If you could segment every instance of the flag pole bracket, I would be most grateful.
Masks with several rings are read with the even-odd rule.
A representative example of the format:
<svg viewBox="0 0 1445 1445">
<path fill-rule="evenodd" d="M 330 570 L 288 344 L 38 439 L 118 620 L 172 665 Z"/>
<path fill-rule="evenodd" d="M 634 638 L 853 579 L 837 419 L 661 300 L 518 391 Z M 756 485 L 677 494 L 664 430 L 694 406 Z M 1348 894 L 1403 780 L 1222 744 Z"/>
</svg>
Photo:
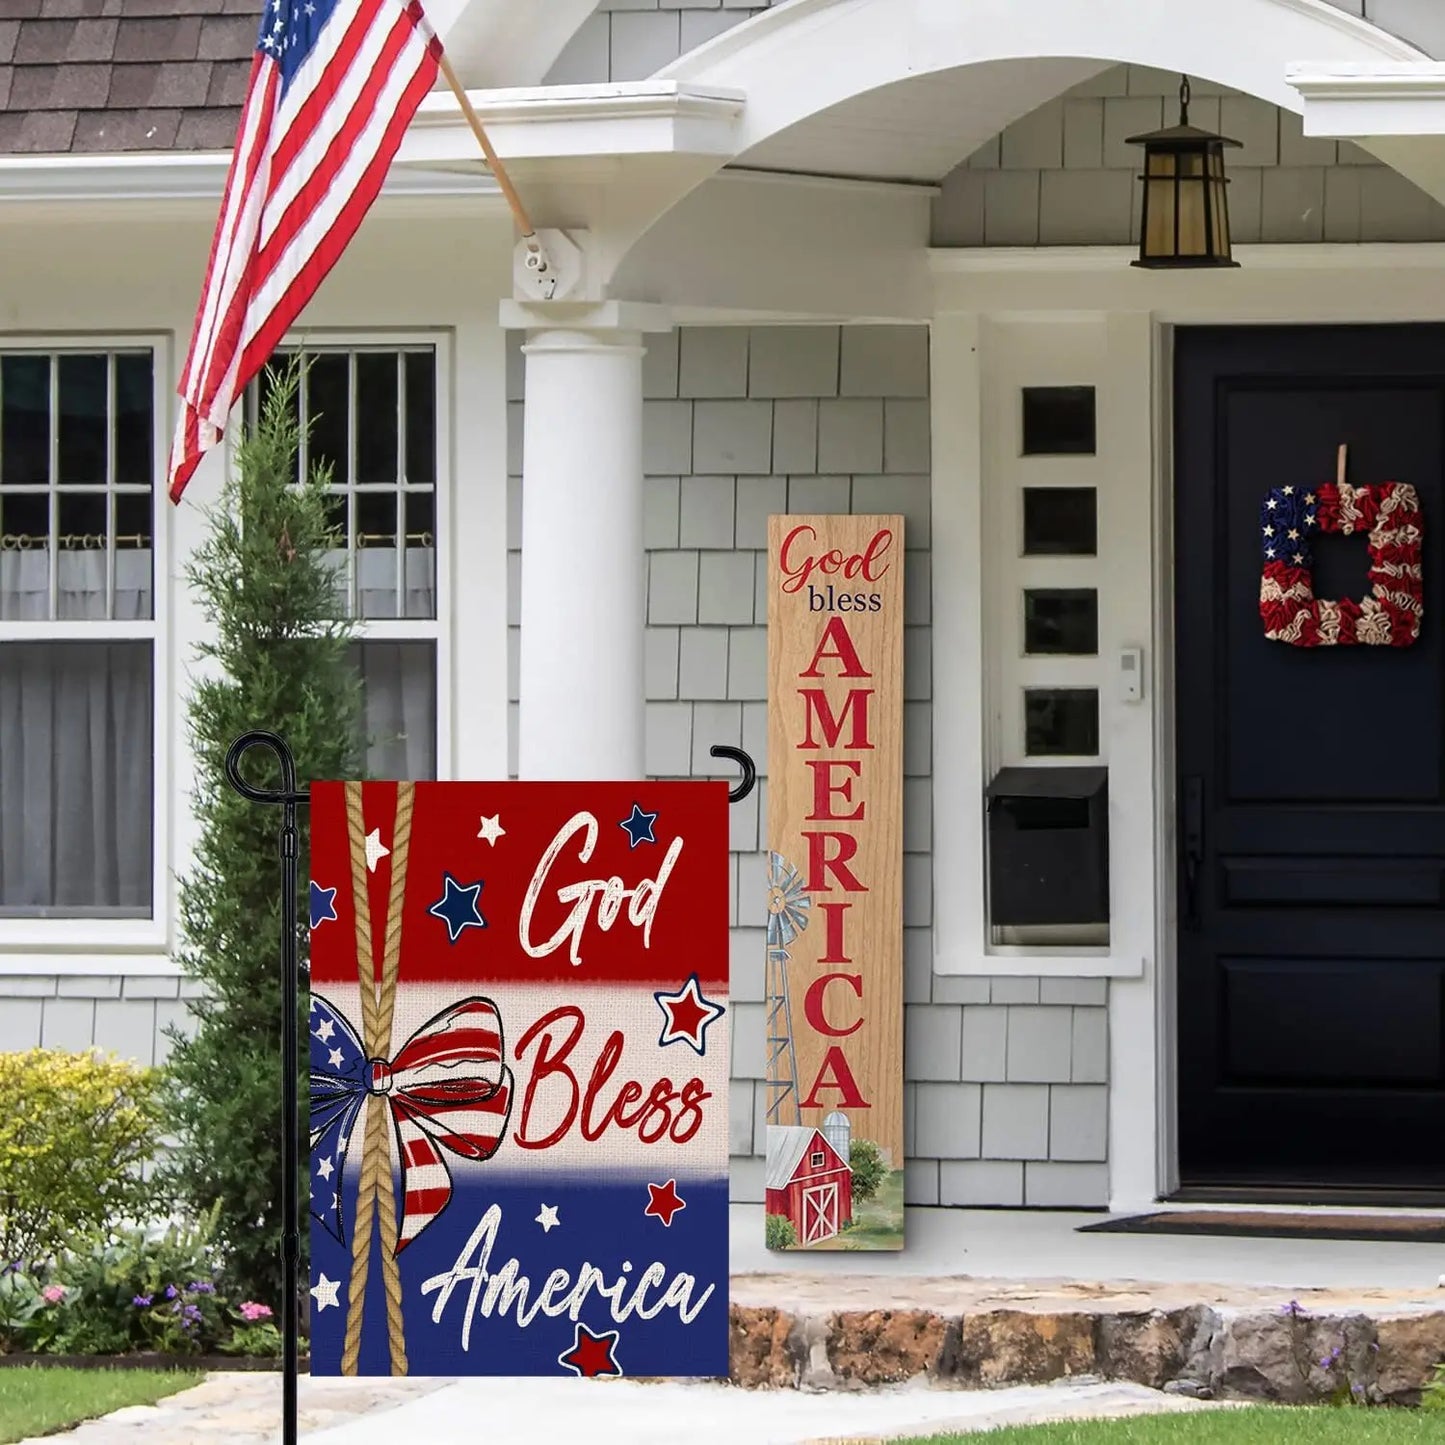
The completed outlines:
<svg viewBox="0 0 1445 1445">
<path fill-rule="evenodd" d="M 518 241 L 514 251 L 513 283 L 517 299 L 531 302 L 576 299 L 582 288 L 585 269 L 582 249 L 566 232 L 554 229 L 543 229 Z"/>
</svg>

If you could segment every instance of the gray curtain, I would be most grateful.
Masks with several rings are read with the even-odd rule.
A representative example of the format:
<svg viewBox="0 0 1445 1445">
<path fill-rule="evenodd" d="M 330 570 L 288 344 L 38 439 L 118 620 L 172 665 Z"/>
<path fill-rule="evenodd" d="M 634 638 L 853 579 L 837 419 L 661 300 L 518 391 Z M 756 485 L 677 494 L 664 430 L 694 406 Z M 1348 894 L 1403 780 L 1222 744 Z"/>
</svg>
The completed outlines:
<svg viewBox="0 0 1445 1445">
<path fill-rule="evenodd" d="M 436 701 L 435 648 L 430 641 L 385 641 L 370 639 L 356 644 L 355 656 L 362 679 L 365 711 L 364 726 L 368 740 L 366 771 L 369 777 L 392 780 L 432 780 L 436 773 Z"/>
<path fill-rule="evenodd" d="M 149 640 L 8 642 L 0 646 L 0 913 L 24 916 L 149 916 L 152 907 L 153 721 L 153 648 Z M 39 621 L 51 616 L 48 551 L 0 552 L 0 617 Z M 98 549 L 60 551 L 55 615 L 64 620 L 106 618 L 106 552 Z M 151 553 L 146 549 L 115 553 L 115 619 L 134 620 L 151 616 Z"/>
</svg>

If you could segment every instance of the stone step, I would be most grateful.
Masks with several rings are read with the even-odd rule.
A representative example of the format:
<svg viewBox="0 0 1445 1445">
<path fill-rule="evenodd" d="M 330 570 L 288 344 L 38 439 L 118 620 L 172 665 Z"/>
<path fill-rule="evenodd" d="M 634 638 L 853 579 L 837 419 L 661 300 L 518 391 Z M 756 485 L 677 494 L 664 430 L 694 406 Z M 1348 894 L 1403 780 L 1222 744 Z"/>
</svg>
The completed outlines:
<svg viewBox="0 0 1445 1445">
<path fill-rule="evenodd" d="M 853 1276 L 819 1277 L 735 1276 L 731 1304 L 731 1379 L 741 1387 L 816 1390 L 861 1390 L 913 1382 L 972 1389 L 1090 1379 L 1130 1382 L 1191 1397 L 1304 1403 L 1325 1401 L 1344 1391 L 1374 1403 L 1415 1405 L 1436 1366 L 1445 1361 L 1445 1298 L 1386 1291 L 1301 1291 L 1295 1299 L 1276 1291 L 1198 1287 Z"/>
</svg>

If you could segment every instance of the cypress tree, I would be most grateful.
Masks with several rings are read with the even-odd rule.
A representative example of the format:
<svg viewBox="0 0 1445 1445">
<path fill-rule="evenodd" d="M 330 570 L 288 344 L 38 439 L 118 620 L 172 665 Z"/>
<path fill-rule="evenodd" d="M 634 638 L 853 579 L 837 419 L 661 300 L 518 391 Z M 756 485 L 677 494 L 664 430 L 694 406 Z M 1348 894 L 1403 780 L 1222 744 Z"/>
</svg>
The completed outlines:
<svg viewBox="0 0 1445 1445">
<path fill-rule="evenodd" d="M 224 756 L 235 737 L 258 726 L 277 732 L 294 751 L 298 782 L 361 776 L 362 703 L 360 678 L 347 656 L 354 625 L 344 619 L 327 553 L 344 545 L 330 522 L 327 469 L 318 466 L 299 480 L 298 364 L 293 360 L 283 372 L 269 372 L 258 423 L 240 440 L 235 473 L 208 519 L 210 532 L 184 573 L 209 622 L 187 710 L 197 772 L 193 807 L 200 834 L 179 889 L 179 955 L 186 976 L 200 983 L 189 1034 L 173 1031 L 167 1098 L 176 1147 L 161 1170 L 161 1187 L 190 1212 L 200 1215 L 219 1202 L 218 1236 L 229 1284 L 243 1297 L 279 1305 L 281 1054 L 280 902 L 277 839 L 281 810 L 244 801 L 224 780 Z M 307 885 L 309 874 L 309 818 L 301 806 L 297 935 L 301 972 L 300 1028 L 306 1029 Z M 279 787 L 279 770 L 270 754 L 254 748 L 243 763 L 249 781 L 260 787 Z M 306 1037 L 300 1038 L 300 1097 L 305 1110 Z M 305 1149 L 298 1186 L 305 1201 Z"/>
</svg>

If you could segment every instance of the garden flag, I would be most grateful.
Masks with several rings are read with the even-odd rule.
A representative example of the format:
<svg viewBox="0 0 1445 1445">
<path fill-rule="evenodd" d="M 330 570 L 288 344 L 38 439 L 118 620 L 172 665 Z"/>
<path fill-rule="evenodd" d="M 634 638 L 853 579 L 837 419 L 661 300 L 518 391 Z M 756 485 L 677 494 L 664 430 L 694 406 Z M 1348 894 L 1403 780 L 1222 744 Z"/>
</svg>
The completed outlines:
<svg viewBox="0 0 1445 1445">
<path fill-rule="evenodd" d="M 726 783 L 366 783 L 313 785 L 309 1031 L 312 1374 L 726 1376 L 728 1368 L 728 791 Z"/>
<path fill-rule="evenodd" d="M 410 120 L 437 77 L 441 49 L 418 0 L 265 0 L 254 58 L 189 351 L 179 387 L 182 402 L 170 463 L 170 497 L 176 503 L 204 453 L 218 443 L 231 409 L 340 257 L 378 194 Z"/>
</svg>

